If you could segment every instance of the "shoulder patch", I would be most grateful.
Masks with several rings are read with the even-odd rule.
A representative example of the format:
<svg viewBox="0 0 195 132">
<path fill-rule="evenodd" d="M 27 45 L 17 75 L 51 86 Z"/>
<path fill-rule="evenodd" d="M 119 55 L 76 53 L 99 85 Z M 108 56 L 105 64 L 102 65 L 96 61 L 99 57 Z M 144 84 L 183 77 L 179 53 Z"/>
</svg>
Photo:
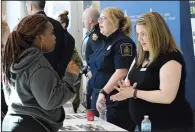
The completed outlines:
<svg viewBox="0 0 195 132">
<path fill-rule="evenodd" d="M 123 43 L 120 45 L 121 55 L 124 56 L 132 56 L 132 45 L 129 43 Z"/>
<path fill-rule="evenodd" d="M 93 33 L 92 38 L 95 42 L 98 38 L 97 34 Z"/>
</svg>

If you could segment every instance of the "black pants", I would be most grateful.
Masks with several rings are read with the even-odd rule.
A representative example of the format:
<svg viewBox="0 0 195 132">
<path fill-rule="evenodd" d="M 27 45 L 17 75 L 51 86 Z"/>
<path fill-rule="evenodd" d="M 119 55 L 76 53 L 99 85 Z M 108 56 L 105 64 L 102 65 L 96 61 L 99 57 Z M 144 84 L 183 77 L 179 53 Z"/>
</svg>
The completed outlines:
<svg viewBox="0 0 195 132">
<path fill-rule="evenodd" d="M 134 132 L 136 125 L 132 120 L 129 112 L 129 100 L 120 101 L 116 101 L 114 102 L 110 100 L 110 96 L 117 93 L 117 91 L 115 90 L 106 98 L 107 110 L 107 121 L 120 127 L 131 132 Z"/>
<path fill-rule="evenodd" d="M 92 88 L 90 86 L 90 79 L 87 84 L 87 94 L 86 98 L 87 104 L 87 109 L 91 109 L 91 100 L 92 92 Z"/>
<path fill-rule="evenodd" d="M 92 94 L 91 105 L 91 109 L 93 109 L 95 113 L 95 116 L 99 117 L 99 113 L 96 108 L 96 104 L 98 97 L 100 89 L 92 89 Z"/>
<path fill-rule="evenodd" d="M 51 126 L 47 123 L 39 119 L 35 118 L 31 116 L 16 114 L 6 114 L 6 115 L 3 121 L 2 128 L 2 132 L 8 132 L 6 131 L 13 132 L 55 132 L 53 131 L 52 131 Z"/>
</svg>

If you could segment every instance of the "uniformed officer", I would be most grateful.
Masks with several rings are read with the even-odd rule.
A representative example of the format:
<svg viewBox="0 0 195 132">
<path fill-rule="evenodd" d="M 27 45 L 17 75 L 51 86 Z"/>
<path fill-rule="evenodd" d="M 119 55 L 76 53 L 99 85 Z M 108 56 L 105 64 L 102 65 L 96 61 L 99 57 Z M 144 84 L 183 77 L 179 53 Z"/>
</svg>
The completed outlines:
<svg viewBox="0 0 195 132">
<path fill-rule="evenodd" d="M 86 36 L 83 41 L 82 48 L 82 56 L 84 60 L 86 63 L 84 62 L 85 67 L 84 67 L 83 71 L 90 79 L 90 70 L 88 61 L 90 57 L 96 50 L 100 48 L 101 44 L 101 42 L 100 42 L 103 35 L 100 32 L 98 21 L 98 19 L 100 15 L 98 10 L 94 8 L 87 8 L 83 13 L 83 22 L 84 26 L 87 30 Z M 91 107 L 91 88 L 89 84 L 90 81 L 89 80 L 87 87 L 87 108 L 90 109 Z"/>
<path fill-rule="evenodd" d="M 135 129 L 135 125 L 132 121 L 129 113 L 128 106 L 128 100 L 120 102 L 114 102 L 110 100 L 110 96 L 117 92 L 114 87 L 118 81 L 123 79 L 127 76 L 128 70 L 132 62 L 136 55 L 136 48 L 135 43 L 131 40 L 130 36 L 131 30 L 130 19 L 126 16 L 124 14 L 119 8 L 105 8 L 102 12 L 101 17 L 97 20 L 99 21 L 100 31 L 105 37 L 101 44 L 103 46 L 98 49 L 95 53 L 91 55 L 89 59 L 89 63 L 91 70 L 93 76 L 92 76 L 90 85 L 93 89 L 92 94 L 92 108 L 96 108 L 99 112 L 99 105 L 106 102 L 107 108 L 107 121 L 123 128 L 127 130 L 132 131 Z"/>
</svg>

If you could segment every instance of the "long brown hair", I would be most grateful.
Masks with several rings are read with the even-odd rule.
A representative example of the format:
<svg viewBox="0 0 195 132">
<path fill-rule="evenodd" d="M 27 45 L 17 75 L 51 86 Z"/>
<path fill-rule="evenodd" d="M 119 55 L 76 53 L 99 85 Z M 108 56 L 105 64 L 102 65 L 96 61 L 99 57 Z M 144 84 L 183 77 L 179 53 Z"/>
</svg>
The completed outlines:
<svg viewBox="0 0 195 132">
<path fill-rule="evenodd" d="M 160 54 L 174 51 L 180 51 L 180 50 L 177 46 L 175 41 L 168 26 L 163 18 L 159 13 L 155 12 L 150 12 L 141 16 L 137 21 L 135 25 L 135 33 L 136 31 L 136 26 L 139 25 L 144 25 L 147 31 L 151 47 L 151 49 L 150 53 L 152 58 L 151 59 L 150 64 L 155 61 Z M 143 51 L 143 49 L 140 43 L 138 41 L 138 58 L 137 65 L 140 66 L 141 66 L 144 61 L 149 59 L 149 52 Z"/>
<path fill-rule="evenodd" d="M 21 20 L 17 27 L 17 29 L 10 34 L 6 44 L 5 47 L 4 54 L 2 62 L 2 69 L 5 76 L 6 81 L 10 82 L 10 72 L 9 72 L 11 64 L 15 62 L 16 62 L 19 56 L 24 50 L 29 48 L 32 46 L 37 35 L 44 33 L 46 26 L 47 21 L 48 23 L 48 19 L 44 16 L 40 14 L 34 14 L 36 15 L 31 15 L 26 17 Z"/>
<path fill-rule="evenodd" d="M 131 31 L 132 31 L 130 18 L 123 13 L 121 9 L 114 7 L 107 7 L 109 8 L 104 8 L 102 12 L 102 13 L 106 15 L 112 24 L 114 25 L 118 24 L 115 22 L 117 22 L 116 20 L 120 21 L 119 22 L 119 29 L 121 29 L 121 30 L 125 35 L 129 36 L 131 35 Z"/>
</svg>

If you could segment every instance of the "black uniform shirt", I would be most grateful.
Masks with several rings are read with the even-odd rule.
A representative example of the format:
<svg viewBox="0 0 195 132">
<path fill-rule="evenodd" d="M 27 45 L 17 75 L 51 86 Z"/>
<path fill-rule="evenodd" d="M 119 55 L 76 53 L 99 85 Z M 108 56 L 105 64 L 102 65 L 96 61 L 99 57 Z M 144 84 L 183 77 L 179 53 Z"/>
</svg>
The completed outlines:
<svg viewBox="0 0 195 132">
<path fill-rule="evenodd" d="M 113 33 L 108 37 L 103 40 L 101 46 L 96 52 L 92 54 L 89 60 L 89 64 L 92 72 L 92 77 L 90 81 L 90 84 L 92 88 L 98 89 L 102 89 L 109 80 L 111 76 L 112 76 L 116 69 L 124 69 L 122 68 L 128 69 L 130 66 L 133 60 L 136 55 L 136 47 L 134 43 L 131 39 L 131 38 L 127 36 L 119 30 L 117 30 L 117 31 Z"/>
</svg>

